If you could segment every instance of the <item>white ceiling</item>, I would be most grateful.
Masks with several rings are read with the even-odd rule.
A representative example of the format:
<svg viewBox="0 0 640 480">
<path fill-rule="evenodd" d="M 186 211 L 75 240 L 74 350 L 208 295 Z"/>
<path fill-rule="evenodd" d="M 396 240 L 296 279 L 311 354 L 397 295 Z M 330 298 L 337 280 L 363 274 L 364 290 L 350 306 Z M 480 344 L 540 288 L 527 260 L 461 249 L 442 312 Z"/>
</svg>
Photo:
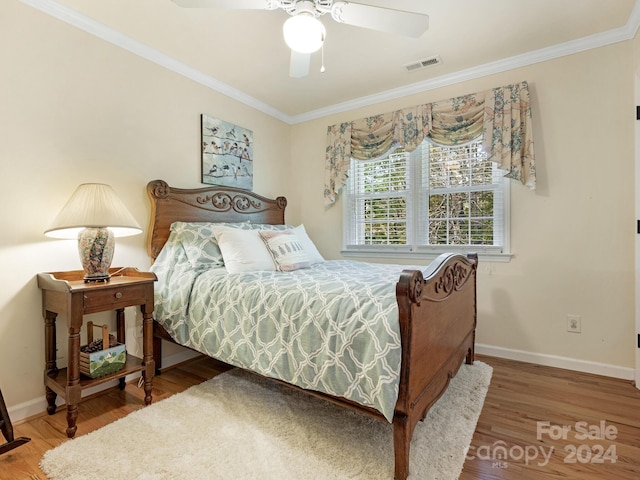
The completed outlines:
<svg viewBox="0 0 640 480">
<path fill-rule="evenodd" d="M 289 77 L 289 51 L 282 38 L 282 25 L 288 16 L 282 11 L 227 10 L 207 8 L 182 8 L 167 0 L 20 0 L 26 3 L 246 103 L 289 123 L 295 123 L 336 111 L 424 90 L 632 38 L 640 22 L 640 7 L 632 0 L 363 0 L 355 2 L 429 14 L 430 28 L 418 40 L 336 23 L 327 15 L 321 17 L 327 31 L 324 51 L 325 73 L 320 73 L 321 52 L 313 54 L 309 76 L 297 79 Z M 409 73 L 401 65 L 436 55 L 441 56 L 442 64 Z"/>
</svg>

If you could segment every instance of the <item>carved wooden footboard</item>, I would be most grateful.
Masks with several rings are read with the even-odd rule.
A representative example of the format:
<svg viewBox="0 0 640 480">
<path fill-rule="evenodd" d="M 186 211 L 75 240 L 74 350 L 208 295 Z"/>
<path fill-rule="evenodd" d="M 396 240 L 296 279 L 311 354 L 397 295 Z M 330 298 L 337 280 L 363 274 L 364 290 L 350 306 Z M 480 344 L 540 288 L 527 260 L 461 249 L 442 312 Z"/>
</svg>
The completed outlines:
<svg viewBox="0 0 640 480">
<path fill-rule="evenodd" d="M 423 272 L 419 270 L 405 270 L 401 275 L 396 286 L 402 349 L 399 393 L 393 420 L 393 430 L 395 461 L 395 479 L 404 480 L 408 476 L 410 443 L 415 426 L 426 414 L 428 410 L 442 394 L 465 358 L 468 364 L 473 362 L 476 319 L 476 283 L 477 255 L 446 254 L 439 257 Z M 170 225 L 175 221 L 210 222 L 239 222 L 249 220 L 255 223 L 284 224 L 285 197 L 271 200 L 247 191 L 225 187 L 209 187 L 189 190 L 171 188 L 164 181 L 156 180 L 148 184 L 147 190 L 151 199 L 152 211 L 148 241 L 148 252 L 154 260 L 168 238 Z M 304 390 L 309 394 L 323 398 L 337 404 L 384 420 L 382 413 L 342 398 Z M 157 369 L 161 366 L 161 339 L 173 341 L 160 325 L 154 322 L 154 355 Z"/>
<path fill-rule="evenodd" d="M 465 256 L 454 254 L 446 254 L 435 259 L 425 273 L 425 278 L 420 270 L 404 270 L 396 288 L 402 344 L 402 363 L 399 395 L 393 422 L 394 431 L 395 479 L 405 479 L 408 474 L 410 443 L 416 424 L 425 417 L 428 410 L 442 394 L 465 358 L 468 364 L 473 363 L 476 319 L 476 285 L 477 255 Z"/>
</svg>

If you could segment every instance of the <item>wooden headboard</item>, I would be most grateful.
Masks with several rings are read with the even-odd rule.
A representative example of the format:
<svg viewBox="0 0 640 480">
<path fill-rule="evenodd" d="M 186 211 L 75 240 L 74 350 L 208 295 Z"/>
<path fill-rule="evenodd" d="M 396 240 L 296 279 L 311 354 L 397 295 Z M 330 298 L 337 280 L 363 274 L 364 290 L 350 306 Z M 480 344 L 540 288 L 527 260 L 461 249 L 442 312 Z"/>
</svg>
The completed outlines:
<svg viewBox="0 0 640 480">
<path fill-rule="evenodd" d="M 249 221 L 253 223 L 278 224 L 284 224 L 284 218 L 287 201 L 285 197 L 278 197 L 274 199 L 269 199 L 249 191 L 231 187 L 216 186 L 194 189 L 182 189 L 170 187 L 165 181 L 155 180 L 148 183 L 147 192 L 151 201 L 151 213 L 147 243 L 147 252 L 154 261 L 170 235 L 170 225 L 175 221 L 194 222 L 238 222 Z"/>
</svg>

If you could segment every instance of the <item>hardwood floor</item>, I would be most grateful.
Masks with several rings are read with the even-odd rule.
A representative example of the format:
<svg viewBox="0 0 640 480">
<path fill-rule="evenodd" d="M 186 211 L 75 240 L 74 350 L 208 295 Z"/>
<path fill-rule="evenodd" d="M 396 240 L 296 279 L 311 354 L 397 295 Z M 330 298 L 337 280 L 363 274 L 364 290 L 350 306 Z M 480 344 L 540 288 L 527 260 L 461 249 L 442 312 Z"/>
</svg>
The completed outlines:
<svg viewBox="0 0 640 480">
<path fill-rule="evenodd" d="M 490 364 L 494 369 L 491 385 L 469 451 L 460 480 L 614 479 L 640 480 L 640 393 L 631 382 L 490 357 L 478 356 L 478 360 Z M 0 456 L 0 480 L 46 479 L 38 466 L 44 452 L 65 441 L 66 412 L 63 407 L 53 416 L 43 415 L 21 422 L 14 422 L 14 435 L 30 437 L 31 442 Z M 144 391 L 133 384 L 128 384 L 123 392 L 115 388 L 84 400 L 79 406 L 78 435 L 82 435 L 114 421 L 143 406 Z M 200 358 L 167 370 L 154 379 L 153 401 L 164 398 L 221 373 L 226 368 L 214 360 Z"/>
<path fill-rule="evenodd" d="M 482 479 L 519 480 L 570 479 L 590 480 L 595 479 L 640 479 L 640 390 L 636 389 L 632 382 L 502 359 L 477 356 L 494 368 L 491 383 L 460 480 Z"/>
</svg>

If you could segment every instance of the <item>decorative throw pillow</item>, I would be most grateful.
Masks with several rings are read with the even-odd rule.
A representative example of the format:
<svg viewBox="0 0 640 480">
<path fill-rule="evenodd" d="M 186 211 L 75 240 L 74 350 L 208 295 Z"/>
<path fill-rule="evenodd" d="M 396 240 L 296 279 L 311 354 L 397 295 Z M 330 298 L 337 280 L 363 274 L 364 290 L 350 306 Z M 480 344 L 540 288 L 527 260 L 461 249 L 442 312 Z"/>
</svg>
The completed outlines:
<svg viewBox="0 0 640 480">
<path fill-rule="evenodd" d="M 174 222 L 171 226 L 171 230 L 177 234 L 179 239 L 182 243 L 184 249 L 191 264 L 194 268 L 203 267 L 217 267 L 224 266 L 224 260 L 213 231 L 214 227 L 226 226 L 230 228 L 245 229 L 252 229 L 252 225 L 248 222 L 230 223 L 194 222 Z"/>
<path fill-rule="evenodd" d="M 284 272 L 292 271 L 302 268 L 306 268 L 310 266 L 310 261 L 303 245 L 297 235 L 290 230 L 260 230 L 259 234 L 272 257 L 277 270 Z"/>
<path fill-rule="evenodd" d="M 296 234 L 309 258 L 310 264 L 320 263 L 325 261 L 325 260 L 318 250 L 313 242 L 308 235 L 303 224 L 299 225 L 291 230 Z"/>
<path fill-rule="evenodd" d="M 237 273 L 259 271 L 275 271 L 276 267 L 259 233 L 259 230 L 247 230 L 222 226 L 214 226 L 212 229 L 224 260 L 224 265 L 229 273 Z"/>
</svg>

